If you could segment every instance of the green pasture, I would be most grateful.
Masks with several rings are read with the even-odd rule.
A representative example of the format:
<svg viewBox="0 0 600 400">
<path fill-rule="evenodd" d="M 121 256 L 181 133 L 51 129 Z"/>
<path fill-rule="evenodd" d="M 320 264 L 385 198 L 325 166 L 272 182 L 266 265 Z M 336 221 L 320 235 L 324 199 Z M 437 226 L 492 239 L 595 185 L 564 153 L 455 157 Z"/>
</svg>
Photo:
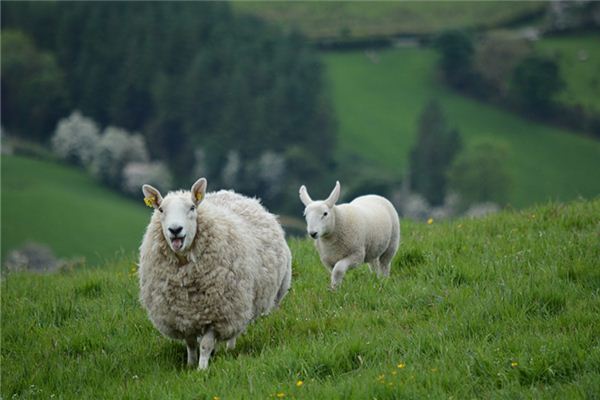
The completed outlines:
<svg viewBox="0 0 600 400">
<path fill-rule="evenodd" d="M 499 26 L 537 13 L 544 7 L 544 3 L 528 2 L 475 1 L 405 1 L 399 2 L 377 1 L 337 2 L 276 2 L 254 1 L 233 1 L 233 8 L 237 13 L 251 14 L 272 22 L 287 30 L 293 27 L 312 39 L 334 39 L 343 40 L 360 39 L 369 37 L 408 34 L 432 34 L 446 29 L 471 28 L 489 28 Z"/>
<path fill-rule="evenodd" d="M 352 161 L 352 155 L 357 155 L 401 180 L 408 163 L 408 156 L 416 134 L 419 115 L 428 101 L 437 100 L 442 106 L 450 125 L 459 129 L 467 144 L 483 137 L 506 142 L 510 152 L 510 167 L 514 183 L 511 195 L 511 205 L 521 207 L 549 200 L 568 200 L 579 196 L 592 197 L 600 194 L 600 142 L 577 133 L 533 122 L 497 108 L 460 95 L 446 88 L 440 81 L 436 71 L 436 55 L 433 50 L 417 48 L 403 48 L 380 51 L 331 52 L 323 54 L 336 112 L 339 121 L 338 158 L 342 164 Z"/>
<path fill-rule="evenodd" d="M 233 351 L 218 348 L 206 372 L 185 369 L 185 346 L 161 336 L 150 323 L 138 302 L 138 287 L 135 260 L 128 257 L 100 268 L 89 267 L 52 275 L 7 274 L 2 280 L 1 361 L 1 397 L 5 399 L 53 398 L 58 399 L 382 399 L 462 399 L 481 398 L 592 399 L 600 396 L 600 224 L 600 199 L 562 204 L 554 203 L 517 212 L 505 212 L 485 219 L 426 224 L 403 223 L 403 240 L 388 280 L 379 280 L 364 266 L 349 272 L 337 293 L 328 291 L 329 273 L 321 266 L 316 252 L 309 240 L 292 240 L 293 286 L 280 309 L 252 325 Z"/>
<path fill-rule="evenodd" d="M 56 163 L 17 156 L 1 155 L 2 176 L 1 203 L 2 207 L 1 252 L 3 261 L 9 251 L 30 241 L 49 245 L 58 256 L 69 258 L 76 256 L 84 256 L 88 262 L 93 264 L 137 251 L 141 239 L 150 214 L 141 200 L 136 203 L 98 185 L 91 176 L 82 171 Z"/>
<path fill-rule="evenodd" d="M 591 112 L 599 114 L 600 110 L 600 34 L 590 34 L 586 35 L 570 35 L 545 38 L 536 43 L 537 50 L 542 53 L 554 58 L 558 61 L 565 84 L 565 90 L 558 96 L 559 101 L 571 106 L 579 106 Z"/>
</svg>

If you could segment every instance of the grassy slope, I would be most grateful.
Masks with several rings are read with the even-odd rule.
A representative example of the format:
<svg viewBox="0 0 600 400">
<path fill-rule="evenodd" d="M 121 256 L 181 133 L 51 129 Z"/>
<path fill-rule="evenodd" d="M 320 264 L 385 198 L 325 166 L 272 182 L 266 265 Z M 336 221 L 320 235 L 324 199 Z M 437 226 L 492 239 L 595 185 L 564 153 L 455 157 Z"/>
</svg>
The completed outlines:
<svg viewBox="0 0 600 400">
<path fill-rule="evenodd" d="M 542 3 L 522 2 L 508 4 L 498 1 L 452 2 L 407 1 L 399 2 L 366 1 L 352 2 L 280 2 L 234 1 L 233 6 L 235 11 L 259 16 L 285 28 L 295 27 L 309 37 L 318 39 L 339 37 L 354 38 L 395 34 L 412 34 L 433 33 L 444 29 L 482 27 L 490 27 L 513 20 L 517 17 L 529 14 L 544 7 Z"/>
<path fill-rule="evenodd" d="M 3 156 L 1 160 L 2 165 L 2 189 L 1 193 L 2 207 L 2 260 L 11 249 L 21 245 L 28 240 L 49 244 L 59 256 L 70 257 L 77 255 L 85 256 L 89 262 L 95 263 L 107 259 L 112 259 L 116 254 L 124 251 L 128 253 L 137 249 L 149 216 L 141 202 L 137 204 L 101 187 L 88 175 L 80 171 L 57 164 L 15 156 Z"/>
<path fill-rule="evenodd" d="M 600 34 L 592 34 L 588 35 L 556 37 L 546 38 L 536 43 L 537 51 L 553 56 L 558 59 L 563 77 L 566 83 L 566 88 L 559 99 L 569 105 L 581 105 L 585 108 L 596 113 L 600 113 L 600 58 Z M 582 60 L 578 57 L 580 52 L 587 54 L 587 59 Z"/>
<path fill-rule="evenodd" d="M 517 213 L 503 213 L 486 219 L 427 225 L 404 224 L 402 245 L 388 280 L 380 281 L 363 267 L 349 273 L 338 293 L 327 291 L 328 275 L 321 265 L 312 244 L 304 240 L 292 241 L 294 284 L 281 309 L 251 326 L 234 351 L 219 350 L 207 372 L 184 370 L 185 345 L 167 340 L 154 330 L 138 303 L 137 278 L 133 262 L 126 260 L 103 269 L 91 268 L 49 276 L 9 275 L 2 280 L 2 397 L 7 399 L 36 397 L 152 399 L 273 398 L 280 392 L 287 398 L 378 398 L 596 398 L 600 392 L 600 270 L 599 201 L 544 206 Z"/>
<path fill-rule="evenodd" d="M 600 143 L 567 131 L 530 122 L 512 114 L 461 96 L 447 89 L 435 80 L 435 53 L 430 50 L 407 48 L 378 52 L 379 63 L 373 63 L 361 52 L 325 53 L 324 57 L 333 94 L 334 103 L 340 123 L 340 137 L 339 158 L 343 160 L 350 154 L 358 153 L 401 178 L 416 133 L 418 117 L 428 99 L 436 99 L 442 104 L 451 125 L 459 129 L 468 143 L 479 137 L 491 137 L 504 141 L 510 146 L 511 154 L 510 164 L 514 178 L 514 189 L 511 203 L 516 206 L 523 206 L 550 199 L 572 199 L 579 195 L 590 197 L 600 193 Z"/>
</svg>

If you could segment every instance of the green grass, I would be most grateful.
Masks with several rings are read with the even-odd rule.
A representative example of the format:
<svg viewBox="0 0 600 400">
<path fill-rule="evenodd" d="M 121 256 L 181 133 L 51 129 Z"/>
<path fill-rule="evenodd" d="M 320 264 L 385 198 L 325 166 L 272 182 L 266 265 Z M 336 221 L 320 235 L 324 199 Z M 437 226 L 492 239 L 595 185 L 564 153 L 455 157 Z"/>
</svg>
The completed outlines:
<svg viewBox="0 0 600 400">
<path fill-rule="evenodd" d="M 323 58 L 326 64 L 335 110 L 340 123 L 338 157 L 343 163 L 356 153 L 400 179 L 408 163 L 408 155 L 416 134 L 418 118 L 425 104 L 431 99 L 439 100 L 451 125 L 459 129 L 467 143 L 482 137 L 489 137 L 506 142 L 510 151 L 510 167 L 515 183 L 510 197 L 512 205 L 521 207 L 553 199 L 566 200 L 580 196 L 591 197 L 600 194 L 600 142 L 566 130 L 528 121 L 513 114 L 462 96 L 448 89 L 436 79 L 436 55 L 433 50 L 413 48 L 377 51 L 378 63 L 374 63 L 362 52 L 324 53 Z"/>
<path fill-rule="evenodd" d="M 138 302 L 137 276 L 131 258 L 99 268 L 88 268 L 47 276 L 12 274 L 2 279 L 1 394 L 4 399 L 38 398 L 207 399 L 275 399 L 278 393 L 297 399 L 496 398 L 598 398 L 600 394 L 600 199 L 537 207 L 520 212 L 506 212 L 481 220 L 461 220 L 451 223 L 403 224 L 403 240 L 389 279 L 380 281 L 363 266 L 348 273 L 338 293 L 327 291 L 329 278 L 309 240 L 292 240 L 294 285 L 278 311 L 251 326 L 233 351 L 218 350 L 206 372 L 185 369 L 185 346 L 162 337 L 150 324 Z"/>
<path fill-rule="evenodd" d="M 17 156 L 2 155 L 1 161 L 2 173 L 1 200 L 2 204 L 1 251 L 3 261 L 9 251 L 29 241 L 48 244 L 58 256 L 65 257 L 83 256 L 92 264 L 108 259 L 112 259 L 118 254 L 136 251 L 149 218 L 149 212 L 145 210 L 142 202 L 136 203 L 100 186 L 85 172 L 54 163 Z"/>
<path fill-rule="evenodd" d="M 591 112 L 600 113 L 600 34 L 590 34 L 586 35 L 566 36 L 545 38 L 536 43 L 536 47 L 539 52 L 555 57 L 558 61 L 561 69 L 561 73 L 566 83 L 566 88 L 559 97 L 559 101 L 571 106 L 578 105 Z"/>
<path fill-rule="evenodd" d="M 431 34 L 445 29 L 466 28 L 485 28 L 494 27 L 537 12 L 545 6 L 543 3 L 523 2 L 477 1 L 449 2 L 411 1 L 393 2 L 371 1 L 345 2 L 287 2 L 233 1 L 233 7 L 236 12 L 255 15 L 272 22 L 285 29 L 296 28 L 312 39 L 347 39 L 404 34 Z"/>
</svg>

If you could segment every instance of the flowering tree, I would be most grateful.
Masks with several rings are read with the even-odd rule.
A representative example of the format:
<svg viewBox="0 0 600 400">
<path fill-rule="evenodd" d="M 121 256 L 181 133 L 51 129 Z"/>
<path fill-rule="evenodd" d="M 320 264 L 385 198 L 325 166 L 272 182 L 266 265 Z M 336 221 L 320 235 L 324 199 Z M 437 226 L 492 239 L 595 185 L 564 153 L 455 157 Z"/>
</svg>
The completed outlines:
<svg viewBox="0 0 600 400">
<path fill-rule="evenodd" d="M 126 165 L 131 162 L 148 162 L 148 152 L 143 138 L 139 135 L 129 135 L 127 131 L 114 127 L 107 127 L 98 144 L 92 165 L 92 172 L 98 179 L 107 184 L 114 187 L 121 187 L 123 170 Z"/>
<path fill-rule="evenodd" d="M 144 184 L 150 184 L 158 188 L 163 191 L 170 189 L 172 185 L 172 178 L 168 169 L 164 163 L 160 162 L 152 162 L 148 163 L 142 162 L 131 162 L 126 165 L 123 171 L 122 189 L 127 193 L 134 195 L 140 193 L 141 187 Z"/>
<path fill-rule="evenodd" d="M 93 120 L 85 117 L 78 111 L 74 111 L 69 117 L 60 120 L 56 128 L 55 133 L 51 140 L 52 148 L 55 154 L 62 159 L 74 164 L 86 167 L 90 165 L 94 156 L 95 151 L 100 139 L 99 129 Z"/>
</svg>

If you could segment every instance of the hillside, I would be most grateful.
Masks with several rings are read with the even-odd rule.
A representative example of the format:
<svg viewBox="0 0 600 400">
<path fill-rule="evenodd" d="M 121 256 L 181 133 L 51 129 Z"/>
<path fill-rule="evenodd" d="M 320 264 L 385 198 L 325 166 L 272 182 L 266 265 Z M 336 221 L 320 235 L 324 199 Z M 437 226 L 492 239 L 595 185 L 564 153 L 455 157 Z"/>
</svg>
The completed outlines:
<svg viewBox="0 0 600 400">
<path fill-rule="evenodd" d="M 578 105 L 594 113 L 600 114 L 600 76 L 600 34 L 596 34 L 560 36 L 545 38 L 536 43 L 537 50 L 557 60 L 560 66 L 562 76 L 565 81 L 566 87 L 558 100 L 570 106 Z"/>
<path fill-rule="evenodd" d="M 167 340 L 151 326 L 139 304 L 135 264 L 128 258 L 104 268 L 90 268 L 44 277 L 21 274 L 5 276 L 2 282 L 2 372 L 1 398 L 114 398 L 179 399 L 296 398 L 300 399 L 491 398 L 596 398 L 600 393 L 600 336 L 598 320 L 600 313 L 600 224 L 600 200 L 566 204 L 551 204 L 518 212 L 505 212 L 483 220 L 461 220 L 451 223 L 403 224 L 403 241 L 388 280 L 380 281 L 363 267 L 348 273 L 339 292 L 328 292 L 328 276 L 309 240 L 292 240 L 294 280 L 292 289 L 278 311 L 252 325 L 232 353 L 219 348 L 207 372 L 185 370 L 185 345 Z"/>
<path fill-rule="evenodd" d="M 8 252 L 29 240 L 49 245 L 58 256 L 65 257 L 83 256 L 92 264 L 114 259 L 117 255 L 129 254 L 137 250 L 150 214 L 144 207 L 142 201 L 136 203 L 100 186 L 87 173 L 58 164 L 16 156 L 1 155 L 2 183 L 1 198 L 2 206 L 1 249 L 3 262 Z"/>
<path fill-rule="evenodd" d="M 313 40 L 331 40 L 344 41 L 392 35 L 431 34 L 445 29 L 468 28 L 488 28 L 526 19 L 530 16 L 539 14 L 545 7 L 544 3 L 526 2 L 477 1 L 448 2 L 440 1 L 433 2 L 413 1 L 394 2 L 376 1 L 348 2 L 276 2 L 254 1 L 233 1 L 233 8 L 237 13 L 251 14 L 272 22 L 286 30 L 292 28 L 297 29 Z"/>
<path fill-rule="evenodd" d="M 341 162 L 350 162 L 352 154 L 357 154 L 371 162 L 378 168 L 383 168 L 400 180 L 416 133 L 418 117 L 427 101 L 434 98 L 440 102 L 451 125 L 459 129 L 467 143 L 482 137 L 491 137 L 506 143 L 510 150 L 510 165 L 515 181 L 510 204 L 521 207 L 551 199 L 566 200 L 580 196 L 591 197 L 600 194 L 600 143 L 576 133 L 529 121 L 510 113 L 465 97 L 449 90 L 435 78 L 436 53 L 431 49 L 403 48 L 374 52 L 337 52 L 323 53 L 337 115 L 340 123 L 338 157 Z"/>
</svg>

